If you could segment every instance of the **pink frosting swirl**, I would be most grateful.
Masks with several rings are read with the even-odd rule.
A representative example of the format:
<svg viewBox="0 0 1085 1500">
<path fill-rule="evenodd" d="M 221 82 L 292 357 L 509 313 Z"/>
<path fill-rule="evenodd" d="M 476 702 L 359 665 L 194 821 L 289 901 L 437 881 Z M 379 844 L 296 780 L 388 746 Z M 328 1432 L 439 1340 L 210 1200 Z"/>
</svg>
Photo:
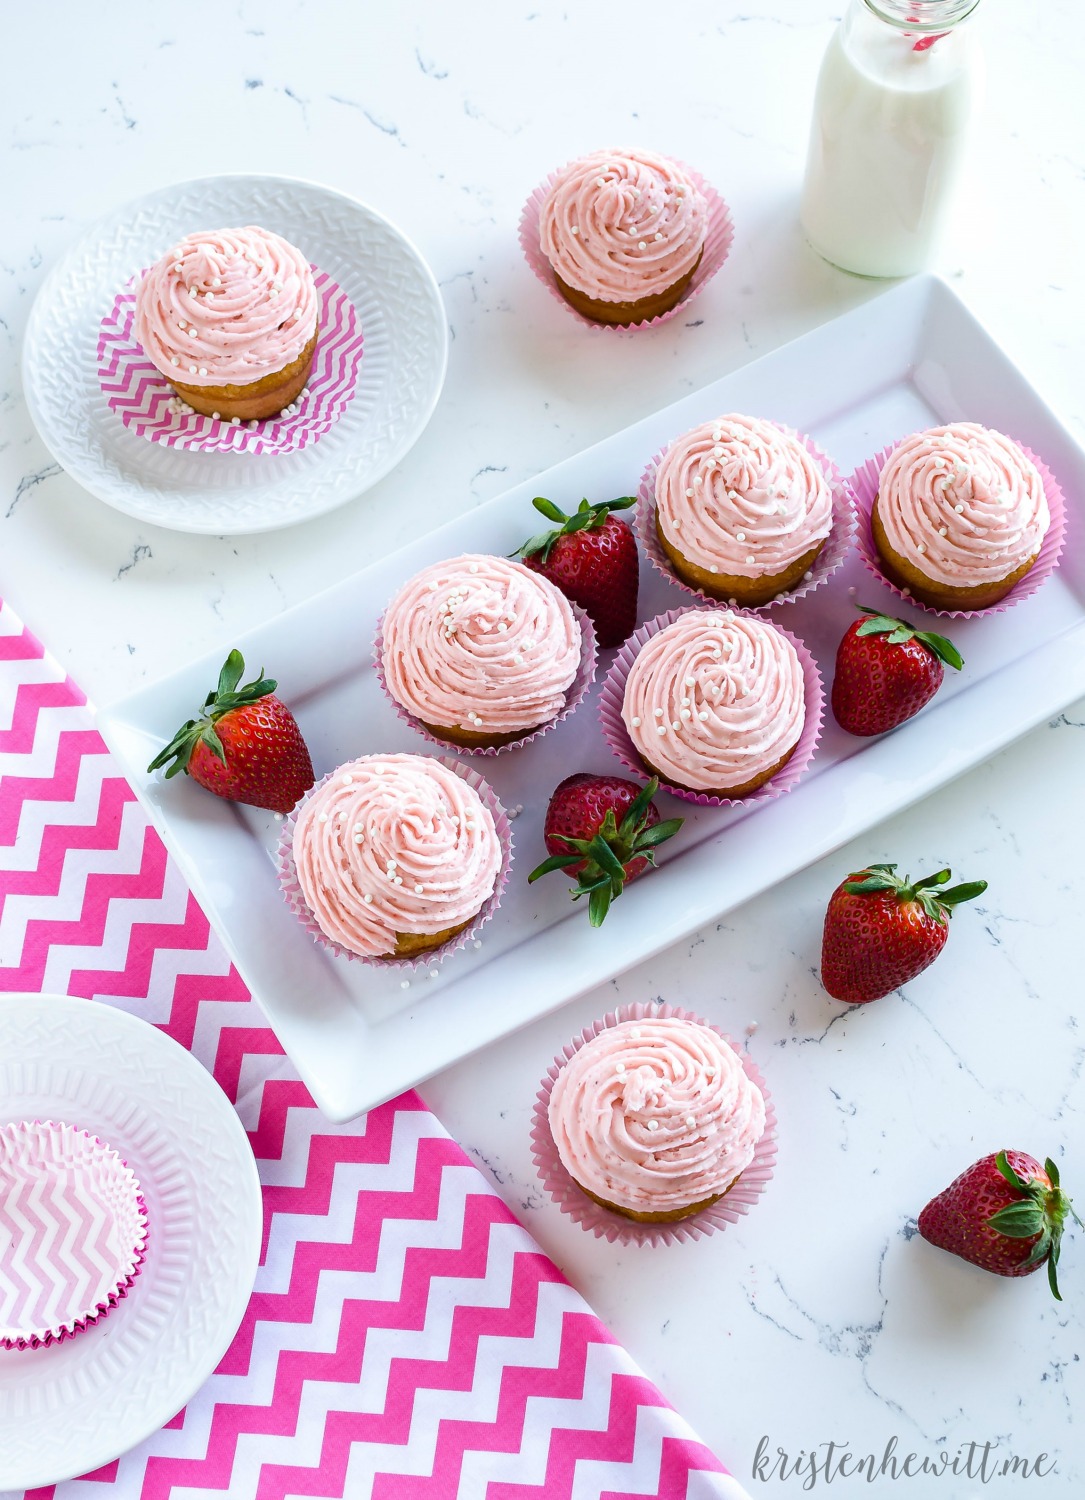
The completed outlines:
<svg viewBox="0 0 1085 1500">
<path fill-rule="evenodd" d="M 788 638 L 766 621 L 725 610 L 692 609 L 648 639 L 633 662 L 626 681 L 621 717 L 638 752 L 670 782 L 698 791 L 741 787 L 776 764 L 797 744 L 805 722 L 804 674 L 798 655 Z"/>
<path fill-rule="evenodd" d="M 309 795 L 297 814 L 293 838 L 293 854 L 299 887 L 322 932 L 345 947 L 367 958 L 393 954 L 397 933 L 433 935 L 466 922 L 478 913 L 494 891 L 503 856 L 493 817 L 476 790 L 452 769 L 433 757 L 411 754 L 368 755 L 342 765 Z"/>
<path fill-rule="evenodd" d="M 1043 481 L 1036 467 L 1016 443 L 1000 433 L 974 423 L 955 423 L 911 435 L 896 447 L 884 465 L 880 479 L 877 512 L 891 548 L 933 580 L 951 586 L 976 586 L 1004 579 L 1038 552 L 1051 522 Z"/>
<path fill-rule="evenodd" d="M 751 1162 L 766 1125 L 765 1098 L 745 1073 L 737 1054 L 717 1033 L 702 1024 L 683 1019 L 658 1017 L 608 1026 L 575 1053 L 556 1078 L 549 1102 L 549 1123 L 559 1157 L 576 1182 L 600 1199 L 633 1212 L 671 1212 L 723 1193 Z"/>
<path fill-rule="evenodd" d="M 501 735 L 534 728 L 553 719 L 562 709 L 582 658 L 581 627 L 567 599 L 551 582 L 515 561 L 487 554 L 469 554 L 427 567 L 409 580 L 390 602 L 382 624 L 382 665 L 389 692 L 409 712 L 428 725 Z"/>
<path fill-rule="evenodd" d="M 832 492 L 822 469 L 792 431 L 765 420 L 730 413 L 695 428 L 673 441 L 659 464 L 656 477 L 657 514 L 667 541 L 693 564 L 708 571 L 755 578 L 784 571 L 828 536 L 832 523 Z"/>
<path fill-rule="evenodd" d="M 705 241 L 708 217 L 707 202 L 683 168 L 667 158 L 648 151 L 614 150 L 594 152 L 565 166 L 556 176 L 541 207 L 540 246 L 555 271 L 569 286 L 598 301 L 633 302 L 671 287 L 694 268 Z"/>
<path fill-rule="evenodd" d="M 316 329 L 319 302 L 312 271 L 302 252 L 276 234 L 254 226 L 190 233 L 146 272 L 136 292 L 135 333 L 150 361 L 171 380 L 194 386 L 244 385 L 287 367 L 299 357 Z"/>
</svg>

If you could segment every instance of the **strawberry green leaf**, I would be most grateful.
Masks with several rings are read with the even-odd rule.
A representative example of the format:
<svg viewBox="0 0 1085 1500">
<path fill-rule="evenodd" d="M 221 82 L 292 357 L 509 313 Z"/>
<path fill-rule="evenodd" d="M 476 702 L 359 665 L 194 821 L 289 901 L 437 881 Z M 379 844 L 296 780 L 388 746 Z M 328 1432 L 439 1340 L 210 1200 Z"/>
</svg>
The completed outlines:
<svg viewBox="0 0 1085 1500">
<path fill-rule="evenodd" d="M 528 874 L 528 883 L 532 883 L 544 875 L 560 869 L 567 868 L 580 862 L 582 855 L 575 853 L 564 855 L 554 855 L 550 856 Z"/>
<path fill-rule="evenodd" d="M 610 908 L 612 894 L 610 886 L 606 884 L 598 887 L 592 891 L 589 900 L 589 922 L 592 927 L 600 927 L 603 923 Z"/>
<path fill-rule="evenodd" d="M 1004 1149 L 998 1152 L 995 1159 L 996 1168 L 1009 1184 L 1022 1193 L 1027 1193 L 1030 1183 L 1021 1177 L 1009 1162 L 1006 1150 Z"/>
<path fill-rule="evenodd" d="M 987 1224 L 1008 1238 L 1030 1238 L 1044 1230 L 1045 1225 L 1044 1212 L 1039 1204 L 1030 1200 L 1023 1200 L 1006 1206 L 987 1219 Z"/>
<path fill-rule="evenodd" d="M 961 670 L 964 665 L 964 660 L 957 648 L 948 638 L 932 632 L 916 631 L 914 636 L 938 657 L 941 661 L 957 670 Z"/>
<path fill-rule="evenodd" d="M 949 908 L 977 898 L 985 892 L 988 887 L 988 883 L 982 880 L 959 884 L 949 889 L 938 893 L 937 900 L 944 906 Z"/>
<path fill-rule="evenodd" d="M 641 853 L 649 850 L 668 840 L 676 834 L 682 826 L 684 821 L 681 817 L 664 820 L 653 826 L 646 829 L 638 836 L 636 844 L 636 852 Z"/>
</svg>

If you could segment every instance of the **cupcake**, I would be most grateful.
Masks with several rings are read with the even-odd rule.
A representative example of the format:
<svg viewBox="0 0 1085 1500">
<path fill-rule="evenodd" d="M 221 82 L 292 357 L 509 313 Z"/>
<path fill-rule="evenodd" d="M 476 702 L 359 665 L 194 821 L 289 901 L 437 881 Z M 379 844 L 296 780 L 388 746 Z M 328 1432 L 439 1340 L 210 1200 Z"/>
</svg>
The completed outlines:
<svg viewBox="0 0 1085 1500">
<path fill-rule="evenodd" d="M 396 704 L 438 739 L 467 747 L 497 747 L 511 743 L 555 719 L 564 709 L 588 645 L 573 607 L 553 583 L 518 562 L 487 554 L 469 554 L 427 567 L 408 581 L 390 602 L 381 623 L 377 654 L 386 689 Z"/>
<path fill-rule="evenodd" d="M 251 226 L 189 234 L 147 271 L 136 292 L 134 332 L 147 356 L 189 406 L 208 416 L 231 420 L 262 419 L 279 413 L 300 395 L 309 376 L 317 338 L 318 296 L 309 262 L 293 245 L 272 232 Z"/>
<path fill-rule="evenodd" d="M 704 251 L 709 219 L 708 202 L 685 169 L 675 162 L 650 151 L 599 151 L 572 162 L 554 176 L 541 206 L 539 229 L 540 244 L 563 298 L 583 316 L 603 323 L 625 325 L 656 317 L 672 308 L 687 291 Z"/>
<path fill-rule="evenodd" d="M 143 1265 L 147 1238 L 147 1214 L 137 1179 L 115 1151 L 87 1132 L 63 1123 L 32 1121 L 0 1126 L 0 1346 L 12 1349 L 38 1348 L 72 1337 L 108 1313 L 127 1293 Z"/>
<path fill-rule="evenodd" d="M 833 498 L 830 483 L 813 455 L 791 430 L 758 418 L 731 413 L 694 428 L 674 441 L 662 456 L 655 475 L 656 527 L 659 544 L 678 578 L 703 593 L 742 606 L 758 606 L 794 588 L 809 573 L 833 526 Z"/>
<path fill-rule="evenodd" d="M 976 423 L 953 423 L 909 436 L 893 449 L 882 469 L 871 517 L 872 538 L 886 577 L 921 603 L 944 610 L 987 608 L 1002 599 L 1034 565 L 1052 520 L 1043 481 L 1035 464 L 1012 439 Z"/>
<path fill-rule="evenodd" d="M 690 609 L 646 640 L 630 666 L 625 682 L 621 714 L 627 732 L 646 769 L 673 787 L 726 799 L 745 797 L 773 778 L 791 758 L 802 735 L 806 717 L 804 670 L 796 649 L 786 634 L 764 620 L 717 609 Z"/>
<path fill-rule="evenodd" d="M 766 1128 L 766 1103 L 759 1087 L 748 1077 L 737 1054 L 716 1031 L 696 1021 L 670 1016 L 650 1016 L 605 1027 L 569 1057 L 553 1082 L 548 1105 L 549 1128 L 560 1161 L 580 1190 L 602 1207 L 640 1223 L 664 1223 L 684 1219 L 715 1204 L 732 1189 L 749 1166 Z"/>
<path fill-rule="evenodd" d="M 341 765 L 308 794 L 293 817 L 287 888 L 295 881 L 307 913 L 321 935 L 350 954 L 372 959 L 408 959 L 442 947 L 474 923 L 496 892 L 505 856 L 492 808 L 461 771 L 438 758 L 414 754 L 367 755 Z"/>
</svg>

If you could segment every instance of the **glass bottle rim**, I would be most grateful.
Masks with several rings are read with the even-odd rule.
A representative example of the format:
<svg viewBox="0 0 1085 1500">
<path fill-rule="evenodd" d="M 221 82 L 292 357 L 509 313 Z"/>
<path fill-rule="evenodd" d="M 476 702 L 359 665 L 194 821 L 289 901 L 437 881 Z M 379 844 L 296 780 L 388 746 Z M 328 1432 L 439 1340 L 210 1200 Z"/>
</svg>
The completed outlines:
<svg viewBox="0 0 1085 1500">
<path fill-rule="evenodd" d="M 881 20 L 900 30 L 920 34 L 940 33 L 953 28 L 968 18 L 980 4 L 980 0 L 864 0 L 865 7 Z"/>
</svg>

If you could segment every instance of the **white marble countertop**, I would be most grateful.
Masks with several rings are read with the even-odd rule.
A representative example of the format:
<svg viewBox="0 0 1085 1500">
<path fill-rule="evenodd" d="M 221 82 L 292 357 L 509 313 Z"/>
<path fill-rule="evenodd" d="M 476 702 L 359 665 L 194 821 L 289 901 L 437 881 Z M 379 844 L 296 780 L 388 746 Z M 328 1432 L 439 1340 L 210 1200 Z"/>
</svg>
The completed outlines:
<svg viewBox="0 0 1085 1500">
<path fill-rule="evenodd" d="M 163 8 L 123 0 L 102 11 L 66 1 L 5 16 L 5 227 L 0 276 L 0 589 L 96 701 L 105 701 L 210 649 L 434 525 L 881 290 L 822 264 L 800 239 L 795 210 L 815 75 L 839 7 L 835 0 L 774 0 L 615 7 L 405 2 L 375 12 L 344 0 L 257 0 Z M 1057 1472 L 1029 1486 L 1036 1495 L 1075 1496 L 1085 1483 L 1081 1362 L 1085 1234 L 1072 1234 L 1063 1257 L 1064 1304 L 1051 1301 L 1042 1275 L 1020 1283 L 990 1279 L 912 1238 L 911 1217 L 973 1158 L 1006 1144 L 1065 1158 L 1065 1179 L 1085 1199 L 1079 949 L 1085 702 L 960 781 L 670 952 L 430 1081 L 424 1095 L 656 1381 L 755 1494 L 799 1492 L 802 1482 L 751 1476 L 758 1438 L 793 1455 L 831 1440 L 880 1456 L 889 1437 L 923 1456 L 973 1441 L 1025 1456 L 1055 1455 Z M 447 387 L 432 424 L 402 466 L 357 503 L 291 532 L 222 540 L 143 528 L 90 497 L 53 464 L 24 411 L 16 363 L 29 306 L 49 264 L 100 213 L 163 183 L 219 170 L 272 171 L 319 179 L 373 203 L 409 232 L 437 271 L 454 336 Z M 724 1236 L 672 1251 L 618 1252 L 578 1231 L 540 1194 L 526 1138 L 534 1088 L 549 1057 L 582 1024 L 619 1002 L 659 995 L 743 1031 L 779 1102 L 782 1151 L 774 1185 L 754 1214 Z M 976 20 L 985 37 L 990 79 L 964 232 L 938 265 L 1076 432 L 1084 434 L 1085 118 L 1078 75 L 1085 25 L 1077 0 L 986 0 Z M 733 258 L 686 319 L 633 341 L 590 337 L 552 304 L 522 264 L 514 229 L 525 194 L 556 163 L 617 138 L 645 143 L 696 163 L 730 200 L 738 229 Z M 899 995 L 848 1014 L 826 997 L 815 974 L 823 903 L 843 872 L 876 858 L 988 878 L 988 896 L 960 916 L 938 966 Z M 900 1483 L 908 1496 L 1017 1495 L 1017 1482 L 946 1478 Z M 861 1480 L 834 1480 L 837 1495 L 882 1494 Z"/>
</svg>

